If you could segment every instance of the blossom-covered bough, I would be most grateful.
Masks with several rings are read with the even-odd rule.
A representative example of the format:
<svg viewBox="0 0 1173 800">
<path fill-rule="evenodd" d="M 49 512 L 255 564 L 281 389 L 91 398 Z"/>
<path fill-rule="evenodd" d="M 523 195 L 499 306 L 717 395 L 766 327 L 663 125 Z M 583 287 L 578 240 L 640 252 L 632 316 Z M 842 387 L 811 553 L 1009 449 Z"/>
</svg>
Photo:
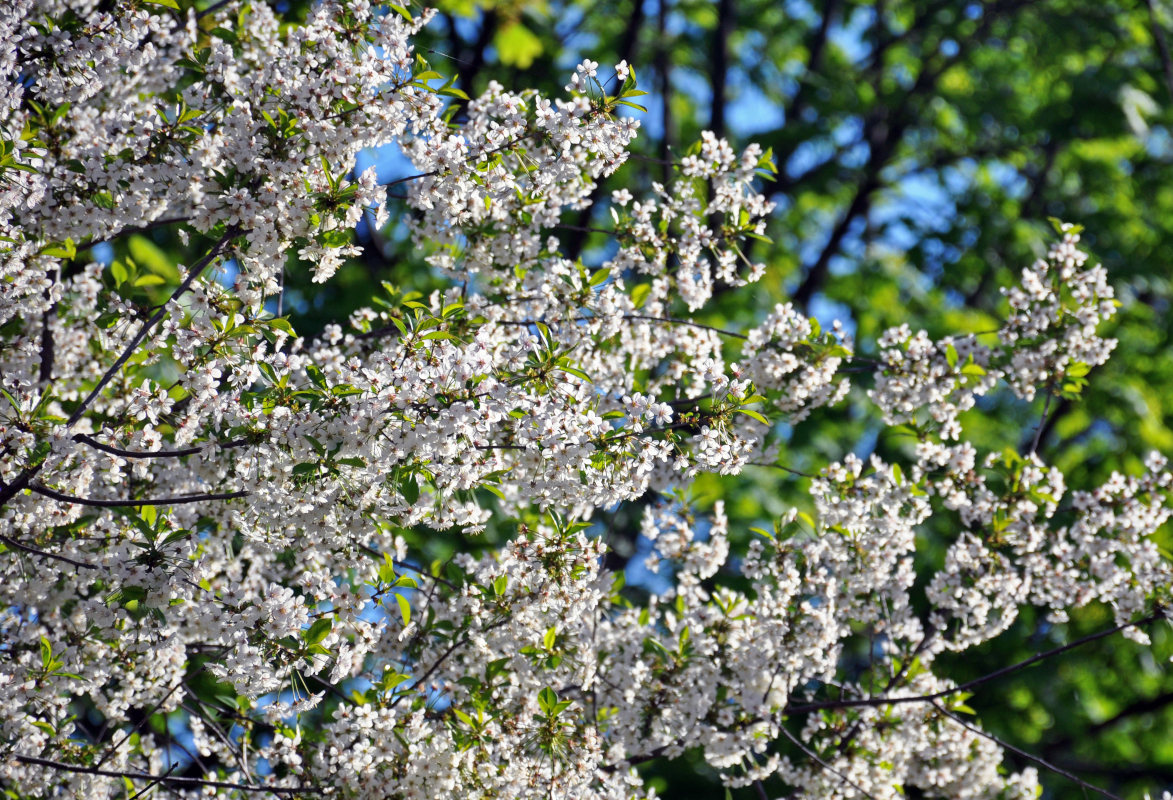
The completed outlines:
<svg viewBox="0 0 1173 800">
<path fill-rule="evenodd" d="M 596 181 L 621 167 L 639 124 L 616 113 L 639 94 L 630 68 L 580 64 L 561 99 L 502 89 L 465 99 L 414 55 L 410 39 L 430 14 L 340 0 L 315 4 L 303 25 L 283 22 L 264 3 L 215 3 L 203 14 L 172 3 L 15 0 L 0 7 L 0 544 L 0 782 L 11 797 L 137 797 L 146 794 L 368 798 L 630 798 L 650 796 L 635 766 L 697 749 L 732 787 L 780 780 L 794 797 L 895 798 L 914 786 L 927 798 L 1035 798 L 1038 772 L 1002 770 L 1003 747 L 963 705 L 983 682 L 1055 655 L 1055 650 L 959 686 L 934 667 L 937 655 L 989 642 L 1030 605 L 1055 618 L 1094 601 L 1114 609 L 1117 632 L 1141 640 L 1169 602 L 1170 566 L 1151 536 L 1168 519 L 1171 477 L 1161 456 L 1149 456 L 1146 473 L 1075 491 L 1034 451 L 981 452 L 967 441 L 960 415 L 996 389 L 1048 408 L 1055 397 L 1073 397 L 1115 344 L 1096 333 L 1116 306 L 1103 268 L 1088 266 L 1072 228 L 1006 292 L 1010 310 L 998 331 L 933 340 L 904 326 L 884 333 L 875 362 L 854 357 L 852 340 L 782 304 L 751 330 L 723 330 L 702 320 L 712 294 L 761 277 L 739 244 L 760 234 L 771 207 L 755 187 L 770 158 L 707 135 L 647 197 L 616 191 L 610 201 L 613 246 L 598 266 L 562 257 L 557 236 L 563 212 L 589 203 Z M 787 463 L 770 430 L 845 399 L 857 373 L 886 423 L 906 426 L 917 445 L 904 465 L 848 458 L 808 477 L 816 514 L 787 514 L 735 559 L 721 502 L 702 520 L 683 501 L 693 476 Z M 354 249 L 351 232 L 361 219 L 385 226 L 387 187 L 353 166 L 361 149 L 397 141 L 417 171 L 397 183 L 414 212 L 403 222 L 448 288 L 425 295 L 386 288 L 364 309 L 308 342 L 279 313 L 287 269 L 327 282 Z M 650 496 L 640 531 L 655 547 L 647 565 L 663 577 L 644 604 L 601 568 L 604 545 L 589 529 L 593 513 Z M 149 260 L 92 261 L 90 246 L 167 225 L 192 253 L 179 268 Z M 502 549 L 428 565 L 404 533 L 477 535 L 490 520 L 507 520 L 516 533 Z M 956 520 L 956 538 L 926 585 L 913 570 L 917 528 L 933 514 Z M 844 670 L 844 648 L 864 629 L 874 639 L 874 660 L 864 672 Z"/>
</svg>

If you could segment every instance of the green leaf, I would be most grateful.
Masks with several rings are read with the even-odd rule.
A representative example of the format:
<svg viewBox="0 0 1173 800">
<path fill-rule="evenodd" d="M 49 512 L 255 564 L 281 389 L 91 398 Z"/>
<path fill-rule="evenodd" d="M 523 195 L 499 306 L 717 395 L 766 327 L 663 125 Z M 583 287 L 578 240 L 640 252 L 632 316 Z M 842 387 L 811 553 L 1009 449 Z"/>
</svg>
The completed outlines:
<svg viewBox="0 0 1173 800">
<path fill-rule="evenodd" d="M 403 624 L 405 627 L 410 623 L 411 611 L 411 607 L 409 602 L 402 594 L 396 593 L 395 596 L 401 615 Z"/>
<path fill-rule="evenodd" d="M 21 410 L 21 407 L 19 403 L 12 394 L 0 386 L 0 396 L 3 396 L 9 403 L 15 411 L 19 414 Z"/>
<path fill-rule="evenodd" d="M 333 622 L 331 617 L 322 617 L 313 622 L 308 629 L 303 632 L 303 638 L 308 645 L 317 644 L 324 640 L 331 630 Z"/>
<path fill-rule="evenodd" d="M 147 4 L 161 6 L 178 11 L 180 8 L 176 0 L 141 0 Z"/>
<path fill-rule="evenodd" d="M 52 662 L 52 648 L 51 644 L 47 638 L 41 635 L 40 640 L 40 649 L 42 664 L 43 668 L 47 670 Z"/>
<path fill-rule="evenodd" d="M 501 28 L 494 37 L 494 43 L 501 63 L 507 66 L 526 69 L 532 65 L 536 57 L 542 53 L 543 49 L 541 40 L 524 25 L 519 22 L 513 22 Z"/>
<path fill-rule="evenodd" d="M 738 408 L 737 412 L 748 416 L 768 426 L 771 424 L 768 419 L 758 412 L 754 410 L 745 408 Z"/>
<path fill-rule="evenodd" d="M 635 308 L 641 308 L 644 304 L 651 291 L 651 284 L 640 284 L 631 290 L 631 299 Z"/>
<path fill-rule="evenodd" d="M 296 333 L 291 324 L 288 320 L 282 317 L 279 317 L 268 320 L 267 323 L 270 328 L 280 331 L 291 337 L 295 337 Z"/>
<path fill-rule="evenodd" d="M 388 8 L 394 10 L 409 22 L 413 22 L 413 18 L 409 11 L 404 6 L 396 4 L 388 4 Z"/>
<path fill-rule="evenodd" d="M 72 259 L 76 257 L 77 249 L 72 239 L 67 239 L 63 242 L 50 244 L 41 250 L 41 254 L 52 257 L 67 259 Z"/>
<path fill-rule="evenodd" d="M 558 364 L 557 369 L 575 376 L 589 383 L 592 379 L 587 374 L 580 369 L 563 364 Z"/>
<path fill-rule="evenodd" d="M 128 252 L 135 263 L 144 267 L 151 273 L 162 278 L 163 282 L 176 284 L 180 283 L 180 274 L 173 260 L 167 256 L 165 252 L 147 237 L 140 235 L 132 235 L 128 242 Z"/>
<path fill-rule="evenodd" d="M 400 493 L 409 505 L 414 505 L 418 500 L 420 493 L 419 486 L 414 476 L 409 475 L 400 482 L 399 489 Z"/>
<path fill-rule="evenodd" d="M 546 687 L 539 692 L 538 698 L 539 706 L 543 712 L 548 717 L 556 716 L 556 710 L 559 703 L 558 695 L 552 688 Z"/>
<path fill-rule="evenodd" d="M 316 365 L 310 364 L 306 366 L 306 371 L 312 382 L 320 388 L 325 389 L 327 388 L 326 380 L 321 370 Z"/>
</svg>

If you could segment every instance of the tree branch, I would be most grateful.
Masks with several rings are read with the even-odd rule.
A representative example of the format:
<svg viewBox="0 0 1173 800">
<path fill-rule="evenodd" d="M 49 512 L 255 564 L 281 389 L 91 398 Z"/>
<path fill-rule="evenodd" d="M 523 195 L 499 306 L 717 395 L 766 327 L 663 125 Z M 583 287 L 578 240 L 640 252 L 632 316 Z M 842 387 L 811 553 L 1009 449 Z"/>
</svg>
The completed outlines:
<svg viewBox="0 0 1173 800">
<path fill-rule="evenodd" d="M 73 437 L 74 441 L 85 444 L 100 451 L 126 458 L 146 459 L 155 458 L 175 458 L 199 454 L 209 447 L 216 446 L 223 448 L 232 448 L 247 443 L 247 439 L 239 439 L 222 442 L 210 442 L 193 447 L 174 450 L 144 451 L 136 451 L 128 450 L 103 443 L 86 434 L 78 434 Z"/>
<path fill-rule="evenodd" d="M 1083 789 L 1093 791 L 1113 800 L 1124 800 L 1119 796 L 1083 780 L 1076 775 L 1041 758 L 1014 746 L 968 723 L 964 720 L 950 712 L 937 703 L 930 703 L 939 713 L 955 722 L 971 732 L 996 744 L 1001 747 L 1041 766 L 1076 783 Z"/>
<path fill-rule="evenodd" d="M 169 304 L 185 294 L 194 282 L 215 259 L 227 243 L 241 232 L 238 228 L 231 226 L 207 254 L 193 265 L 185 279 L 170 296 L 168 302 L 163 304 L 144 322 L 113 365 L 107 369 L 93 389 L 68 418 L 66 426 L 71 426 L 81 418 L 94 400 L 106 385 L 130 358 L 154 327 L 167 315 Z"/>
<path fill-rule="evenodd" d="M 71 764 L 16 753 L 13 758 L 20 763 L 40 766 L 61 771 L 135 780 L 146 780 L 176 786 L 220 788 L 248 792 L 268 793 L 278 795 L 312 794 L 325 796 L 331 794 L 330 790 L 311 786 L 279 787 L 252 786 L 245 784 L 178 776 L 154 775 L 150 773 L 110 770 Z"/>
<path fill-rule="evenodd" d="M 1157 46 L 1165 78 L 1166 88 L 1170 95 L 1170 99 L 1173 100 L 1173 57 L 1171 57 L 1169 46 L 1159 20 L 1152 0 L 1144 0 L 1149 13 L 1153 36 Z"/>
<path fill-rule="evenodd" d="M 94 507 L 131 507 L 173 505 L 186 504 L 206 501 L 227 500 L 248 496 L 250 491 L 238 491 L 222 493 L 212 493 L 156 498 L 99 499 L 77 497 L 65 494 L 40 484 L 31 484 L 28 488 L 35 493 L 58 501 Z"/>
<path fill-rule="evenodd" d="M 872 800 L 875 800 L 874 796 L 869 793 L 841 772 L 833 767 L 824 760 L 810 748 L 802 742 L 787 729 L 783 725 L 779 725 L 779 729 L 788 740 L 789 740 L 805 754 L 820 766 L 838 777 L 845 783 Z"/>
<path fill-rule="evenodd" d="M 954 687 L 925 695 L 905 697 L 878 697 L 819 702 L 788 706 L 786 711 L 790 713 L 803 713 L 820 710 L 860 707 L 878 707 L 908 703 L 919 703 L 932 702 L 959 692 L 967 691 L 990 681 L 1018 671 L 1039 662 L 1077 648 L 1093 641 L 1107 637 L 1131 627 L 1139 627 L 1164 618 L 1163 611 L 1156 611 L 1139 620 L 1126 623 L 1081 638 L 1069 643 L 1038 654 L 1034 656 Z"/>
<path fill-rule="evenodd" d="M 79 561 L 66 556 L 38 549 L 22 543 L 4 534 L 0 534 L 0 541 L 6 545 L 13 548 L 42 558 L 57 560 L 71 565 L 79 569 L 87 569 L 94 570 L 99 568 L 95 565 Z"/>
</svg>

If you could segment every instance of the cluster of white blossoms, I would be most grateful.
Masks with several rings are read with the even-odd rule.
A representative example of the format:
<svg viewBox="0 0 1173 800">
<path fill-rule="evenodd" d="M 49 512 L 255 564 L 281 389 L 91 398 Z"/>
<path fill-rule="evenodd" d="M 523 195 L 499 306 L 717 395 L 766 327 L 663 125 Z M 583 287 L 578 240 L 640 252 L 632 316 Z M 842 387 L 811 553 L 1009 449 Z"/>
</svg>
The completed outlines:
<svg viewBox="0 0 1173 800">
<path fill-rule="evenodd" d="M 696 750 L 732 787 L 773 780 L 797 798 L 895 798 L 914 786 L 927 798 L 1035 798 L 1036 772 L 1006 773 L 1000 746 L 954 710 L 964 699 L 933 657 L 996 637 L 1026 604 L 1061 619 L 1069 609 L 1101 601 L 1134 636 L 1167 604 L 1173 575 L 1152 534 L 1168 520 L 1172 478 L 1158 455 L 1144 474 L 1069 495 L 1062 475 L 1038 457 L 980 453 L 965 440 L 961 413 L 1005 383 L 1022 398 L 1068 394 L 1112 349 L 1095 331 L 1115 310 L 1102 268 L 1086 269 L 1073 230 L 1008 293 L 1010 312 L 994 346 L 962 334 L 936 342 L 903 326 L 884 334 L 870 396 L 888 423 L 909 423 L 919 442 L 903 468 L 874 459 L 829 464 L 810 482 L 814 515 L 789 513 L 769 532 L 731 531 L 722 504 L 700 516 L 682 500 L 699 473 L 733 474 L 774 457 L 768 434 L 848 397 L 853 341 L 782 304 L 750 331 L 723 330 L 695 318 L 716 292 L 760 279 L 738 242 L 761 233 L 772 208 L 755 182 L 768 160 L 709 134 L 644 198 L 619 189 L 609 198 L 610 242 L 598 265 L 567 257 L 558 237 L 564 212 L 594 203 L 596 184 L 623 164 L 639 123 L 615 112 L 639 93 L 631 67 L 620 63 L 613 95 L 592 61 L 577 68 L 563 98 L 491 87 L 450 114 L 449 96 L 410 44 L 429 16 L 352 0 L 313 3 L 304 24 L 281 20 L 266 3 L 214 3 L 204 15 L 165 3 L 17 0 L 0 4 L 0 781 L 14 797 L 117 797 L 158 784 L 182 796 L 622 798 L 652 797 L 635 766 Z M 355 251 L 354 226 L 387 224 L 387 187 L 354 166 L 361 149 L 397 141 L 418 173 L 403 179 L 414 240 L 445 290 L 388 294 L 309 341 L 276 314 L 288 269 L 327 282 Z M 655 589 L 641 596 L 603 568 L 606 546 L 591 525 L 596 513 L 641 499 Z M 930 612 L 915 611 L 917 527 L 937 514 L 956 521 L 957 535 L 925 587 Z M 506 545 L 427 565 L 419 542 L 481 533 L 490 526 L 513 533 Z M 141 234 L 172 229 L 191 257 L 173 266 Z M 876 652 L 865 675 L 844 665 L 864 629 Z M 86 255 L 99 242 L 120 243 L 110 264 Z"/>
</svg>

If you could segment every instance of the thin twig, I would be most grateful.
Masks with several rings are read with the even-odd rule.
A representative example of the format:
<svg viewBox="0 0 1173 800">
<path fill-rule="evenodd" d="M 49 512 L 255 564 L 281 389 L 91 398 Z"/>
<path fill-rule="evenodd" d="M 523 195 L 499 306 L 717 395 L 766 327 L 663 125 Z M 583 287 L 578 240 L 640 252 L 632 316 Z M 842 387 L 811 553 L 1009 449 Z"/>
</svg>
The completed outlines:
<svg viewBox="0 0 1173 800">
<path fill-rule="evenodd" d="M 181 680 L 155 703 L 153 707 L 144 715 L 139 723 L 123 733 L 122 738 L 115 742 L 94 766 L 100 767 L 108 761 L 117 751 L 119 747 L 146 724 L 150 717 L 154 715 L 173 694 L 185 685 Z"/>
<path fill-rule="evenodd" d="M 783 734 L 789 740 L 810 758 L 825 769 L 838 777 L 845 783 L 849 785 L 864 796 L 875 800 L 874 796 L 869 793 L 845 775 L 829 764 L 820 757 L 811 749 L 803 743 L 786 728 L 780 725 L 779 729 Z"/>
<path fill-rule="evenodd" d="M 1139 627 L 1163 618 L 1165 613 L 1157 611 L 1139 620 L 1122 624 L 1109 629 L 1086 636 L 1062 646 L 1057 647 L 954 687 L 925 695 L 906 697 L 881 697 L 820 702 L 790 706 L 786 709 L 788 713 L 802 713 L 826 709 L 835 709 L 859 707 L 879 707 L 898 704 L 931 702 L 978 686 L 1000 677 L 1013 673 L 1039 662 L 1099 639 L 1105 638 L 1130 627 Z"/>
<path fill-rule="evenodd" d="M 188 291 L 193 283 L 216 258 L 227 243 L 241 232 L 236 226 L 229 228 L 209 252 L 192 266 L 183 282 L 176 288 L 169 298 L 168 302 L 163 304 L 142 324 L 113 365 L 108 368 L 91 391 L 72 413 L 66 422 L 66 427 L 71 426 L 80 419 L 105 386 L 131 357 L 153 328 L 167 315 L 169 305 Z"/>
<path fill-rule="evenodd" d="M 1086 781 L 1074 774 L 1035 755 L 1014 746 L 997 737 L 969 724 L 964 720 L 947 710 L 936 702 L 931 702 L 932 706 L 941 714 L 947 717 L 971 732 L 996 744 L 1004 749 L 1008 750 L 1076 783 L 1083 789 L 1093 791 L 1113 800 L 1124 800 L 1121 797 Z"/>
<path fill-rule="evenodd" d="M 1044 407 L 1039 422 L 1036 429 L 1028 455 L 1033 454 L 1037 451 L 1044 430 L 1046 426 L 1046 422 L 1054 395 L 1048 383 Z"/>
<path fill-rule="evenodd" d="M 177 761 L 172 764 L 163 775 L 147 784 L 143 789 L 138 791 L 129 798 L 129 800 L 137 800 L 143 797 L 153 788 L 168 777 L 179 767 L 179 762 Z"/>
<path fill-rule="evenodd" d="M 458 588 L 455 584 L 441 577 L 432 574 L 419 567 L 392 557 L 391 561 L 395 566 L 418 573 L 420 575 L 428 578 L 454 590 Z M 382 559 L 386 557 L 385 553 L 360 542 L 355 543 L 359 549 L 371 556 L 377 559 Z"/>
<path fill-rule="evenodd" d="M 197 19 L 201 19 L 206 16 L 214 13 L 229 4 L 233 0 L 220 0 L 201 11 L 197 12 L 196 17 Z"/>
</svg>

